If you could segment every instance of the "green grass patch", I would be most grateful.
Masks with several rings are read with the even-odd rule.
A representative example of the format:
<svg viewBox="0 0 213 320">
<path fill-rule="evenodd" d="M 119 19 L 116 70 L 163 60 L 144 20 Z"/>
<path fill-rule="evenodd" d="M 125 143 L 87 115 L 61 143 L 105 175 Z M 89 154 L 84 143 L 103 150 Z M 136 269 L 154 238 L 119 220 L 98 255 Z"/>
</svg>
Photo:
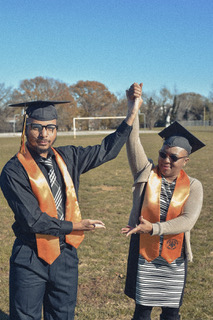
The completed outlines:
<svg viewBox="0 0 213 320">
<path fill-rule="evenodd" d="M 76 320 L 114 320 L 131 319 L 134 309 L 134 302 L 125 296 L 123 292 L 125 283 L 127 258 L 128 252 L 129 240 L 120 233 L 121 228 L 127 224 L 132 201 L 131 189 L 133 181 L 128 165 L 125 148 L 124 147 L 118 157 L 114 160 L 81 176 L 79 194 L 80 206 L 83 218 L 91 218 L 104 220 L 107 230 L 99 230 L 86 234 L 84 241 L 78 249 L 79 259 L 79 280 L 78 301 L 76 311 Z M 213 152 L 212 147 L 213 131 L 192 130 L 207 146 L 190 157 L 190 161 L 186 170 L 189 175 L 196 177 L 202 182 L 204 190 L 204 200 L 203 209 L 199 219 L 191 234 L 191 239 L 194 258 L 194 262 L 189 264 L 187 284 L 181 313 L 184 320 L 204 320 L 213 319 L 213 309 L 212 305 L 213 297 L 212 283 L 213 255 L 213 237 L 212 233 L 213 221 L 212 209 L 213 205 L 213 159 Z M 9 259 L 14 238 L 11 228 L 13 221 L 13 215 L 1 193 L 0 194 L 0 215 L 1 223 L 0 238 L 1 242 L 0 255 L 0 320 L 7 319 L 9 304 L 8 282 L 9 270 Z M 19 138 L 0 138 L 1 148 L 0 171 L 6 162 L 17 152 L 19 145 Z M 156 162 L 161 143 L 161 139 L 155 133 L 140 135 L 148 156 Z M 58 137 L 56 145 L 63 145 L 72 144 L 85 146 L 99 143 L 103 136 L 79 136 L 74 140 L 72 136 Z M 154 308 L 152 315 L 153 319 L 159 319 L 160 308 Z"/>
</svg>

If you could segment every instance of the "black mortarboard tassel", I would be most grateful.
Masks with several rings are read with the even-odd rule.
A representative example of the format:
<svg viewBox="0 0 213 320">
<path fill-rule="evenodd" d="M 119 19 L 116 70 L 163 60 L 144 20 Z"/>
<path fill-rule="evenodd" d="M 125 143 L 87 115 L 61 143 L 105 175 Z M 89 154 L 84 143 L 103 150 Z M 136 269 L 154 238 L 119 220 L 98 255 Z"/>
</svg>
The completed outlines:
<svg viewBox="0 0 213 320">
<path fill-rule="evenodd" d="M 176 121 L 169 126 L 162 130 L 159 134 L 161 137 L 165 139 L 164 144 L 165 145 L 169 145 L 167 146 L 173 147 L 177 146 L 178 147 L 184 148 L 189 154 L 194 152 L 205 146 L 205 144 L 197 138 L 186 129 L 179 123 Z"/>
</svg>

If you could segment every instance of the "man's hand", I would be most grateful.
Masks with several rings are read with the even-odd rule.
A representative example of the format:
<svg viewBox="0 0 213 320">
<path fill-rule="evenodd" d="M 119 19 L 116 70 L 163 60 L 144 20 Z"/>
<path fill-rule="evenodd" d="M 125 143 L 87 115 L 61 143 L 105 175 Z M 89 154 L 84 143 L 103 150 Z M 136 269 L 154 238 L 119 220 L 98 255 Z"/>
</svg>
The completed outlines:
<svg viewBox="0 0 213 320">
<path fill-rule="evenodd" d="M 73 223 L 73 231 L 92 231 L 96 229 L 105 229 L 105 225 L 102 221 L 98 220 L 96 220 L 84 219 L 77 223 Z"/>
<path fill-rule="evenodd" d="M 140 218 L 140 224 L 133 228 L 129 226 L 126 227 L 121 229 L 121 233 L 126 234 L 128 236 L 132 235 L 130 234 L 143 233 L 151 233 L 153 229 L 152 224 L 147 220 L 141 217 Z"/>
<path fill-rule="evenodd" d="M 142 88 L 143 84 L 141 83 L 139 84 L 135 83 L 133 84 L 132 84 L 130 88 L 126 91 L 126 95 L 128 100 L 128 111 L 127 115 L 126 120 L 125 120 L 128 125 L 132 126 L 135 118 L 140 108 L 143 101 L 141 97 L 142 93 Z"/>
</svg>

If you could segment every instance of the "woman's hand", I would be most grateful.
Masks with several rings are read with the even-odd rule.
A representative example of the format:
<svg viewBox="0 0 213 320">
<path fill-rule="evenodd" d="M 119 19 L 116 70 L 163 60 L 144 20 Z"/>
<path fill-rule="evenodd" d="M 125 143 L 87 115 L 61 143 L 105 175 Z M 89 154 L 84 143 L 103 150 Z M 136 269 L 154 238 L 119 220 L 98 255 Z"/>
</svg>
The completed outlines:
<svg viewBox="0 0 213 320">
<path fill-rule="evenodd" d="M 134 228 L 128 225 L 127 226 L 121 229 L 121 233 L 123 234 L 127 234 Z"/>
<path fill-rule="evenodd" d="M 133 228 L 129 226 L 124 227 L 126 228 L 122 228 L 121 232 L 126 235 L 129 236 L 132 234 L 134 234 L 139 233 L 137 234 L 144 233 L 149 233 L 151 234 L 153 229 L 152 224 L 147 220 L 142 217 L 140 217 L 140 224 Z"/>
</svg>

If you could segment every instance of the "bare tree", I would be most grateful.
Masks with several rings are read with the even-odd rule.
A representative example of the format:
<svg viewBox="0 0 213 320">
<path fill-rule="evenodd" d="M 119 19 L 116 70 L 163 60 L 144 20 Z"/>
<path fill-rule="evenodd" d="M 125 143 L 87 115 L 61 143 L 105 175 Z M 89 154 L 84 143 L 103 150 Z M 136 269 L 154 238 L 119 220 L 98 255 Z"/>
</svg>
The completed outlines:
<svg viewBox="0 0 213 320">
<path fill-rule="evenodd" d="M 213 124 L 213 85 L 212 83 L 212 88 L 209 94 L 208 106 L 209 110 L 209 119 L 212 126 Z"/>
<path fill-rule="evenodd" d="M 0 83 L 0 109 L 4 109 L 6 107 L 10 100 L 11 99 L 12 89 L 13 88 L 9 87 L 6 88 L 4 83 Z"/>
<path fill-rule="evenodd" d="M 207 99 L 199 94 L 193 93 L 184 93 L 177 96 L 175 96 L 173 104 L 172 113 L 172 121 L 176 120 L 180 121 L 185 120 L 203 120 L 203 115 L 204 109 L 207 105 Z"/>
<path fill-rule="evenodd" d="M 5 87 L 5 85 L 4 83 L 0 83 L 0 121 L 1 125 L 0 128 L 0 132 L 12 131 L 12 127 L 10 123 L 8 122 L 7 117 L 10 116 L 10 112 L 8 107 L 7 109 L 7 105 L 10 103 L 12 92 L 12 88 L 10 87 Z"/>
<path fill-rule="evenodd" d="M 146 96 L 146 94 L 143 94 L 144 107 L 143 109 L 146 115 L 146 122 L 147 126 L 150 130 L 152 129 L 159 118 L 160 114 L 160 107 L 154 95 L 150 96 Z"/>
<path fill-rule="evenodd" d="M 160 91 L 160 95 L 158 105 L 159 103 L 160 109 L 160 118 L 158 121 L 158 125 L 162 126 L 166 126 L 171 123 L 170 122 L 172 108 L 174 96 L 173 95 L 166 87 L 163 87 Z"/>
</svg>

